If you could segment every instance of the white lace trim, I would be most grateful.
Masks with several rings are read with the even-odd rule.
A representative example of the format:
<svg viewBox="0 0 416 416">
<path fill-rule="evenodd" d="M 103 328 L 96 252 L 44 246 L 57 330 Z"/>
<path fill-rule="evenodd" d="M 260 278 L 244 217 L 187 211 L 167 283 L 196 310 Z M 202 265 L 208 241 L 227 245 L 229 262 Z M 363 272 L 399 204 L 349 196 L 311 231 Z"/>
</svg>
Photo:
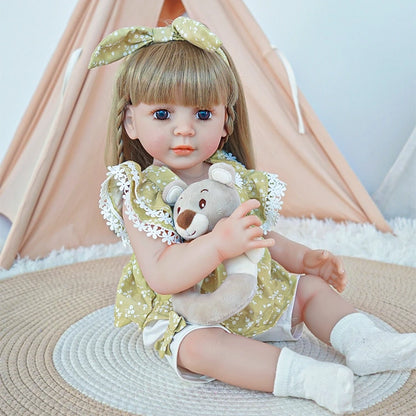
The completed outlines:
<svg viewBox="0 0 416 416">
<path fill-rule="evenodd" d="M 130 246 L 129 240 L 124 226 L 124 222 L 118 211 L 114 207 L 112 203 L 111 198 L 108 191 L 108 183 L 110 179 L 109 173 L 107 173 L 108 178 L 105 180 L 101 186 L 99 203 L 99 207 L 102 215 L 106 223 L 110 230 L 114 232 L 123 242 L 125 246 Z M 120 194 L 120 204 L 121 202 L 121 192 Z"/>
<path fill-rule="evenodd" d="M 265 204 L 265 212 L 266 220 L 261 227 L 266 235 L 271 230 L 272 230 L 280 216 L 280 211 L 283 203 L 282 199 L 284 196 L 286 189 L 286 184 L 279 179 L 277 174 L 273 174 L 268 172 L 263 172 L 266 174 L 268 181 L 268 191 Z M 216 156 L 220 160 L 225 160 L 235 162 L 244 167 L 244 165 L 239 162 L 233 154 L 225 152 L 223 150 L 218 152 Z M 236 171 L 235 183 L 237 187 L 242 188 L 244 187 L 244 181 L 240 174 Z"/>
<path fill-rule="evenodd" d="M 262 226 L 264 233 L 267 234 L 275 225 L 280 215 L 280 211 L 283 203 L 282 199 L 285 193 L 286 189 L 286 184 L 278 179 L 278 175 L 266 172 L 265 173 L 268 179 L 268 193 L 266 199 L 265 210 L 266 220 Z"/>
<path fill-rule="evenodd" d="M 108 226 L 122 241 L 126 246 L 130 246 L 130 241 L 124 223 L 123 219 L 119 213 L 121 210 L 122 201 L 124 201 L 127 216 L 133 223 L 134 227 L 140 231 L 144 231 L 148 237 L 157 238 L 161 238 L 166 244 L 181 243 L 181 238 L 177 233 L 160 225 L 142 221 L 132 207 L 130 200 L 130 184 L 125 169 L 126 165 L 129 169 L 137 186 L 140 182 L 140 176 L 135 166 L 132 162 L 126 162 L 122 165 L 112 166 L 108 168 L 107 178 L 103 183 L 101 187 L 99 205 L 102 215 Z M 286 184 L 278 179 L 278 175 L 266 172 L 265 173 L 268 179 L 268 191 L 265 203 L 265 211 L 266 221 L 263 223 L 262 228 L 265 234 L 272 230 L 278 220 L 283 201 L 282 200 L 286 190 Z M 145 197 L 139 196 L 134 201 L 150 218 L 154 218 L 163 223 L 174 228 L 173 220 L 169 214 L 163 210 L 153 210 L 148 206 L 148 202 Z M 108 189 L 109 182 L 112 177 L 115 181 L 120 195 L 114 197 L 115 200 L 119 199 L 116 209 L 113 205 Z M 243 186 L 243 180 L 237 172 L 236 179 L 236 184 L 239 188 Z M 234 160 L 232 155 L 223 152 L 224 159 L 230 160 Z"/>
<path fill-rule="evenodd" d="M 160 225 L 142 221 L 132 207 L 130 200 L 130 182 L 123 166 L 127 166 L 130 170 L 134 180 L 137 185 L 140 183 L 140 176 L 135 166 L 132 162 L 125 162 L 122 167 L 120 165 L 108 167 L 107 179 L 103 183 L 101 187 L 99 205 L 102 215 L 110 229 L 119 237 L 126 246 L 130 246 L 130 240 L 124 224 L 123 218 L 118 214 L 121 210 L 121 203 L 123 199 L 128 218 L 139 231 L 144 231 L 148 237 L 157 238 L 162 238 L 162 241 L 168 244 L 177 243 L 181 241 L 180 237 L 175 232 Z M 145 212 L 150 218 L 155 218 L 168 225 L 173 226 L 173 221 L 169 214 L 162 210 L 153 210 L 148 206 L 144 197 L 139 197 L 134 200 Z M 117 180 L 116 184 L 120 194 L 114 198 L 119 200 L 117 210 L 113 205 L 108 189 L 108 185 L 111 178 Z"/>
<path fill-rule="evenodd" d="M 241 176 L 237 171 L 235 174 L 235 186 L 241 189 L 244 185 L 244 182 Z"/>
<path fill-rule="evenodd" d="M 180 237 L 174 232 L 159 225 L 141 221 L 137 214 L 132 208 L 130 200 L 130 191 L 123 196 L 127 216 L 129 220 L 133 222 L 134 227 L 141 231 L 146 232 L 146 236 L 151 237 L 154 239 L 159 238 L 164 242 L 170 245 L 174 243 L 180 243 L 181 241 Z M 144 197 L 139 197 L 141 198 L 135 199 L 135 203 L 145 210 L 146 214 L 153 218 L 156 218 L 165 223 L 173 225 L 173 221 L 169 215 L 169 214 L 161 210 L 153 210 L 146 205 Z"/>
</svg>

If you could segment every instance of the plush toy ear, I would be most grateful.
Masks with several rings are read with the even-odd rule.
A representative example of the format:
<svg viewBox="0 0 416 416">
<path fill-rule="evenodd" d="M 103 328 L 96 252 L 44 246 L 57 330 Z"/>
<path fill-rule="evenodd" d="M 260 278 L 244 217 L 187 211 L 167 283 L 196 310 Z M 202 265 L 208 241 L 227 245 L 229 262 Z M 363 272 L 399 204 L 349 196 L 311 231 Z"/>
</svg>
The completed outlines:
<svg viewBox="0 0 416 416">
<path fill-rule="evenodd" d="M 228 186 L 233 187 L 235 183 L 235 170 L 231 165 L 224 163 L 219 162 L 214 164 L 210 166 L 209 171 L 209 177 L 210 179 L 221 183 Z"/>
<path fill-rule="evenodd" d="M 187 184 L 183 181 L 179 179 L 178 179 L 169 183 L 164 189 L 162 193 L 162 197 L 163 201 L 172 206 L 174 205 L 181 194 L 187 187 Z"/>
</svg>

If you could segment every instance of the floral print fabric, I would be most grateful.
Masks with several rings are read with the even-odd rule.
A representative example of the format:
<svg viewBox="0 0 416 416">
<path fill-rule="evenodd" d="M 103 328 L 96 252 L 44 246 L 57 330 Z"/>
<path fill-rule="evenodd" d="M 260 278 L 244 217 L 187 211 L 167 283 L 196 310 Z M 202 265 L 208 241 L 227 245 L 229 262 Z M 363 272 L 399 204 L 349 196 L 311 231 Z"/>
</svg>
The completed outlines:
<svg viewBox="0 0 416 416">
<path fill-rule="evenodd" d="M 100 206 L 104 218 L 111 229 L 128 245 L 129 239 L 125 229 L 121 211 L 124 203 L 126 213 L 138 231 L 143 232 L 150 238 L 160 238 L 168 245 L 182 242 L 174 228 L 171 207 L 162 200 L 163 188 L 170 182 L 177 179 L 176 175 L 166 167 L 149 166 L 144 172 L 136 162 L 129 161 L 109 168 L 108 176 L 101 189 Z M 155 345 L 161 357 L 170 353 L 169 346 L 174 334 L 184 328 L 186 324 L 185 320 L 173 311 L 170 295 L 158 295 L 147 285 L 134 254 L 124 268 L 117 290 L 115 306 L 115 326 L 123 326 L 134 321 L 141 329 L 155 320 L 164 319 L 169 320 L 169 325 L 163 337 Z M 273 327 L 293 299 L 295 292 L 297 277 L 289 273 L 271 258 L 269 251 L 265 249 L 265 254 L 258 264 L 258 287 L 256 295 L 247 307 L 221 324 L 232 332 L 250 337 L 260 334 Z M 277 175 L 253 170 L 248 170 L 231 155 L 219 150 L 210 160 L 210 163 L 223 162 L 231 164 L 236 171 L 236 186 L 241 202 L 256 197 L 262 204 L 254 213 L 263 221 L 263 229 L 266 234 L 274 227 L 278 218 L 286 185 L 278 179 Z M 221 264 L 215 271 L 205 278 L 200 291 L 208 293 L 218 288 L 226 277 L 224 268 Z"/>
</svg>

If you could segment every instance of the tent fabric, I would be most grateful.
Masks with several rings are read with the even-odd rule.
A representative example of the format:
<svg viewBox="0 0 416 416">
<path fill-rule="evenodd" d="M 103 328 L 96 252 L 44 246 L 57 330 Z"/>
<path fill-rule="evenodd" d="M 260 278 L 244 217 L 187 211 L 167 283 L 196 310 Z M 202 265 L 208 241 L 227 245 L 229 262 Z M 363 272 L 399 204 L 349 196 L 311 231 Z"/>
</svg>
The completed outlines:
<svg viewBox="0 0 416 416">
<path fill-rule="evenodd" d="M 90 71 L 86 68 L 93 49 L 105 35 L 120 27 L 135 25 L 154 26 L 179 15 L 185 10 L 189 17 L 202 21 L 220 37 L 234 59 L 244 85 L 254 143 L 257 168 L 277 173 L 288 186 L 282 213 L 286 216 L 329 218 L 339 221 L 370 222 L 383 231 L 391 230 L 376 206 L 337 148 L 303 96 L 299 93 L 300 106 L 305 126 L 305 134 L 298 133 L 297 117 L 285 68 L 242 0 L 212 0 L 206 3 L 195 0 L 172 1 L 156 0 L 149 2 L 145 0 L 80 0 L 21 122 L 0 169 L 0 213 L 12 220 L 12 226 L 0 256 L 0 266 L 9 268 L 17 254 L 32 258 L 41 257 L 56 249 L 115 242 L 115 237 L 108 229 L 99 212 L 97 201 L 100 184 L 105 179 L 106 169 L 103 163 L 104 146 L 107 126 L 106 119 L 110 106 L 112 86 L 119 62 Z M 68 76 L 67 62 L 73 62 L 72 70 Z"/>
<path fill-rule="evenodd" d="M 416 218 L 416 132 L 415 128 L 392 166 L 380 186 L 374 194 L 373 198 L 384 215 L 388 218 L 399 217 Z M 414 191 L 409 193 L 409 189 Z"/>
</svg>

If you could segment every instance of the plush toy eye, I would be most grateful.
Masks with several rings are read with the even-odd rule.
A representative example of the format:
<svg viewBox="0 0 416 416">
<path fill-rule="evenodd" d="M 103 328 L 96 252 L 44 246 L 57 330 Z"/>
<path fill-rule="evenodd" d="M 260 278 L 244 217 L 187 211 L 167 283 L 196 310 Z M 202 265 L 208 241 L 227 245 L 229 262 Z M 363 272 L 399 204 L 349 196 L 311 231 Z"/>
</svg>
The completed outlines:
<svg viewBox="0 0 416 416">
<path fill-rule="evenodd" d="M 179 214 L 181 210 L 181 209 L 179 206 L 177 209 L 177 214 Z"/>
<path fill-rule="evenodd" d="M 202 209 L 206 206 L 206 201 L 205 199 L 201 199 L 199 202 L 199 206 L 201 210 Z"/>
</svg>

